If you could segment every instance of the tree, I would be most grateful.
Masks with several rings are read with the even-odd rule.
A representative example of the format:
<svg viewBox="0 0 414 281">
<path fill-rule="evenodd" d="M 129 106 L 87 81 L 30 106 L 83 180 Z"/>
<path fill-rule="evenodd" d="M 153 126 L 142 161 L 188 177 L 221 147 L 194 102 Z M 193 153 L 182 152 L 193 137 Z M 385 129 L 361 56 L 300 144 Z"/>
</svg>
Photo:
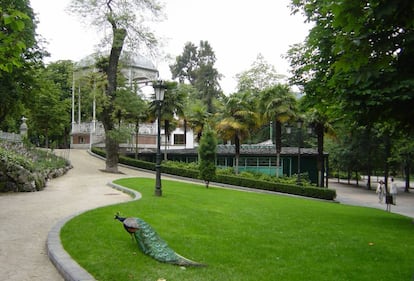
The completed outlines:
<svg viewBox="0 0 414 281">
<path fill-rule="evenodd" d="M 234 166 L 235 172 L 237 175 L 239 168 L 240 148 L 244 139 L 249 137 L 252 130 L 259 127 L 262 124 L 260 120 L 259 115 L 256 111 L 256 103 L 253 96 L 248 92 L 241 93 L 237 93 L 225 98 L 225 111 L 216 116 L 218 122 L 216 126 L 217 133 L 225 140 L 233 140 L 235 147 L 235 164 Z"/>
<path fill-rule="evenodd" d="M 201 138 L 198 150 L 199 154 L 199 167 L 200 177 L 205 183 L 207 189 L 211 181 L 215 179 L 216 173 L 216 157 L 217 141 L 214 133 L 208 126 Z"/>
<path fill-rule="evenodd" d="M 33 90 L 37 87 L 34 79 L 37 69 L 42 66 L 41 59 L 43 55 L 42 51 L 37 44 L 35 31 L 36 25 L 35 16 L 27 0 L 3 0 L 0 6 L 0 72 L 0 128 L 4 130 L 14 130 L 15 128 L 12 120 L 20 120 L 22 114 L 24 110 L 25 106 L 32 104 L 34 100 Z"/>
<path fill-rule="evenodd" d="M 371 123 L 395 120 L 399 125 L 412 131 L 414 114 L 411 109 L 414 105 L 414 75 L 410 66 L 414 61 L 414 31 L 411 12 L 414 8 L 414 3 L 408 0 L 396 1 L 369 0 L 363 1 L 332 1 L 328 2 L 305 0 L 294 0 L 291 5 L 294 12 L 303 11 L 308 20 L 315 23 L 303 46 L 294 46 L 298 54 L 291 63 L 294 67 L 295 80 L 300 82 L 305 88 L 305 92 L 313 95 L 318 100 L 328 99 L 331 104 L 338 104 L 343 114 L 351 112 L 353 118 Z"/>
<path fill-rule="evenodd" d="M 45 70 L 45 73 L 42 79 L 47 82 L 47 84 L 53 83 L 57 87 L 59 92 L 58 99 L 64 109 L 63 113 L 65 122 L 61 125 L 63 129 L 60 131 L 56 132 L 55 141 L 67 148 L 69 147 L 70 140 L 71 126 L 70 120 L 71 110 L 70 104 L 71 100 L 73 79 L 73 62 L 69 60 L 64 60 L 62 61 L 58 61 L 48 64 Z"/>
<path fill-rule="evenodd" d="M 107 154 L 106 163 L 106 171 L 111 172 L 118 172 L 118 143 L 116 137 L 116 129 L 113 114 L 115 109 L 114 100 L 117 92 L 118 82 L 118 68 L 120 56 L 125 45 L 133 48 L 138 47 L 145 46 L 149 49 L 154 48 L 157 42 L 154 35 L 145 24 L 150 20 L 154 20 L 159 18 L 162 8 L 156 0 L 135 0 L 131 1 L 113 0 L 72 0 L 70 10 L 83 19 L 88 19 L 90 23 L 99 28 L 105 28 L 108 24 L 110 30 L 109 34 L 110 50 L 108 66 L 105 70 L 107 79 L 107 85 L 105 93 L 107 98 L 102 110 L 102 121 L 106 134 L 105 142 Z"/>
<path fill-rule="evenodd" d="M 256 59 L 248 70 L 242 72 L 236 75 L 237 83 L 237 88 L 239 92 L 250 91 L 257 93 L 278 84 L 280 80 L 284 76 L 278 74 L 274 66 L 269 64 L 264 58 L 262 54 L 259 53 Z"/>
<path fill-rule="evenodd" d="M 204 128 L 210 116 L 212 115 L 207 112 L 207 107 L 200 101 L 195 99 L 191 104 L 188 104 L 187 111 L 186 115 L 187 115 L 189 125 L 193 130 L 196 135 L 196 141 L 199 142 L 202 136 Z"/>
<path fill-rule="evenodd" d="M 371 163 L 384 163 L 383 170 L 387 178 L 390 167 L 389 159 L 393 157 L 391 152 L 395 142 L 396 131 L 401 130 L 409 133 L 411 137 L 414 130 L 412 119 L 414 115 L 411 109 L 414 105 L 414 74 L 410 66 L 414 60 L 414 30 L 411 16 L 414 5 L 412 1 L 405 0 L 396 2 L 378 0 L 354 1 L 330 1 L 292 0 L 292 12 L 302 11 L 309 21 L 315 23 L 304 43 L 291 48 L 288 56 L 292 66 L 294 75 L 292 81 L 301 86 L 309 100 L 315 100 L 332 121 L 339 116 L 346 125 L 347 133 L 355 138 L 362 136 L 365 144 L 363 153 L 359 155 L 359 160 L 368 161 L 367 171 L 370 175 Z M 372 147 L 372 131 L 382 136 L 383 148 Z M 362 144 L 356 139 L 346 138 L 350 144 L 350 152 L 355 152 L 355 144 Z M 365 132 L 356 136 L 355 132 L 349 133 L 356 128 L 361 128 Z M 376 152 L 384 157 L 376 162 L 373 158 Z M 364 154 L 367 159 L 360 159 Z"/>
<path fill-rule="evenodd" d="M 176 57 L 176 62 L 170 66 L 173 80 L 174 79 L 178 78 L 181 84 L 187 81 L 197 89 L 198 93 L 198 98 L 206 104 L 208 112 L 213 114 L 214 110 L 214 99 L 219 98 L 222 94 L 220 89 L 219 80 L 221 76 L 214 66 L 216 59 L 214 52 L 208 41 L 200 41 L 198 48 L 192 43 L 187 43 L 184 48 L 183 54 Z"/>
<path fill-rule="evenodd" d="M 64 131 L 65 124 L 70 123 L 69 115 L 68 113 L 70 106 L 70 101 L 66 100 L 62 101 L 60 98 L 61 92 L 58 86 L 49 80 L 45 74 L 42 79 L 43 83 L 41 88 L 37 95 L 34 103 L 31 107 L 31 113 L 29 116 L 29 122 L 34 125 L 33 128 L 38 134 L 37 138 L 41 137 L 44 141 L 45 148 L 49 148 L 50 135 L 61 135 L 61 132 Z"/>
<path fill-rule="evenodd" d="M 333 136 L 333 130 L 329 122 L 329 118 L 324 112 L 320 111 L 315 107 L 310 109 L 306 113 L 306 117 L 308 125 L 313 129 L 316 135 L 317 139 L 317 150 L 318 154 L 317 159 L 317 168 L 318 172 L 317 185 L 319 187 L 324 187 L 325 183 L 324 182 L 325 167 L 324 146 L 324 140 L 325 132 L 329 132 Z"/>
<path fill-rule="evenodd" d="M 198 50 L 196 45 L 190 42 L 185 44 L 184 49 L 182 55 L 177 56 L 175 64 L 170 65 L 170 69 L 172 74 L 172 79 L 178 79 L 180 83 L 188 82 L 189 84 L 194 86 L 196 79 L 196 73 L 199 66 L 199 55 Z"/>
<path fill-rule="evenodd" d="M 186 93 L 182 91 L 177 91 L 177 82 L 165 81 L 164 80 L 163 85 L 165 88 L 164 99 L 161 104 L 161 118 L 160 122 L 164 121 L 165 140 L 164 144 L 166 149 L 168 143 L 170 133 L 175 129 L 176 121 L 175 117 L 182 116 L 184 115 L 184 105 L 186 97 Z M 151 120 L 157 120 L 157 102 L 155 99 L 155 94 L 154 92 L 152 100 L 149 105 Z M 167 160 L 167 149 L 164 150 L 164 159 Z"/>
<path fill-rule="evenodd" d="M 288 85 L 276 84 L 277 85 L 268 88 L 260 92 L 259 99 L 258 108 L 262 115 L 266 121 L 275 121 L 275 131 L 276 140 L 275 142 L 277 159 L 276 164 L 278 168 L 280 165 L 280 155 L 282 147 L 282 142 L 281 138 L 282 132 L 282 124 L 292 119 L 296 114 L 296 100 L 289 88 Z"/>
</svg>

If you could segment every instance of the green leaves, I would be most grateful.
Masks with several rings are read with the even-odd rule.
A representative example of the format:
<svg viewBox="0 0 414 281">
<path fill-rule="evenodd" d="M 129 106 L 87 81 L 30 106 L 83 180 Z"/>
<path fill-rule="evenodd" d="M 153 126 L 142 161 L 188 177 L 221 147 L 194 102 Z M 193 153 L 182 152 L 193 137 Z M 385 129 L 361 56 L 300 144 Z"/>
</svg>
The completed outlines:
<svg viewBox="0 0 414 281">
<path fill-rule="evenodd" d="M 0 42 L 2 42 L 0 49 L 0 71 L 10 72 L 16 67 L 21 67 L 23 63 L 20 57 L 26 48 L 26 43 L 22 39 L 24 35 L 24 31 L 26 24 L 30 19 L 26 14 L 22 12 L 12 8 L 7 8 L 4 10 L 0 8 L 0 28 L 2 31 L 0 34 Z"/>
<path fill-rule="evenodd" d="M 414 3 L 408 0 L 396 2 L 375 0 L 359 1 L 320 1 L 304 0 L 291 2 L 294 9 L 302 9 L 310 21 L 315 23 L 308 37 L 302 46 L 296 46 L 290 50 L 288 56 L 294 69 L 294 76 L 293 81 L 304 87 L 306 95 L 311 95 L 315 101 L 325 100 L 328 107 L 337 104 L 342 104 L 345 110 L 363 113 L 360 109 L 361 105 L 365 106 L 365 112 L 371 115 L 369 119 L 358 114 L 359 120 L 377 120 L 394 119 L 398 122 L 406 122 L 405 118 L 399 118 L 402 109 L 397 101 L 403 101 L 414 107 L 414 86 L 403 87 L 399 85 L 407 85 L 414 81 L 414 76 L 408 65 L 414 55 L 414 26 L 409 11 L 414 10 Z M 403 113 L 414 118 L 412 111 L 408 110 Z M 381 110 L 385 106 L 387 111 Z M 408 126 L 414 127 L 412 123 Z"/>
</svg>

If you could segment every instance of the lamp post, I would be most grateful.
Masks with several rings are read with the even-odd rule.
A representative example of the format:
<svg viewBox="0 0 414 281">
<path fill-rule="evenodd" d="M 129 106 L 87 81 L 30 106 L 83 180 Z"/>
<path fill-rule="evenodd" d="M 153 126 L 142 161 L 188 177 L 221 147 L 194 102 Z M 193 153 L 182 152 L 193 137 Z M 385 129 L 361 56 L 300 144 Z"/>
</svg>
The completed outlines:
<svg viewBox="0 0 414 281">
<path fill-rule="evenodd" d="M 156 81 L 158 82 L 154 82 L 153 86 L 155 94 L 155 99 L 157 110 L 157 141 L 156 164 L 155 166 L 156 170 L 156 175 L 155 192 L 155 196 L 162 196 L 161 177 L 161 152 L 160 148 L 161 140 L 161 128 L 160 124 L 161 120 L 161 105 L 164 98 L 165 88 L 166 90 L 165 85 L 160 81 Z"/>
</svg>

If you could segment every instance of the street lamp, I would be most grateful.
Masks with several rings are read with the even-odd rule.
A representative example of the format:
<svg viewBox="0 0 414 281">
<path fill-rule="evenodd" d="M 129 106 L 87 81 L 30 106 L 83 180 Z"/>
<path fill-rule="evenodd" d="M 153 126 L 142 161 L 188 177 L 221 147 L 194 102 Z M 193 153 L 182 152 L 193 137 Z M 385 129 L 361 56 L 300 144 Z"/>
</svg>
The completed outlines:
<svg viewBox="0 0 414 281">
<path fill-rule="evenodd" d="M 156 81 L 153 85 L 154 90 L 155 94 L 155 99 L 157 110 L 157 142 L 156 165 L 155 164 L 156 171 L 155 195 L 156 196 L 162 196 L 161 177 L 161 152 L 160 148 L 161 140 L 161 125 L 160 127 L 161 119 L 161 105 L 164 98 L 164 94 L 166 88 L 162 81 Z"/>
</svg>

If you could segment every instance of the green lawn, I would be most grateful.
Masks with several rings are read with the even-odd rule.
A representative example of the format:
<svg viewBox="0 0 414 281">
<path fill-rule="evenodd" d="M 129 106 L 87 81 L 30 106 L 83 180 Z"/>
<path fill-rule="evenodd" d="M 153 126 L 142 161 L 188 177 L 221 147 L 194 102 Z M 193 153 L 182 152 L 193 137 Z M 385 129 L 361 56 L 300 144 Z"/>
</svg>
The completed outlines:
<svg viewBox="0 0 414 281">
<path fill-rule="evenodd" d="M 347 280 L 412 280 L 414 273 L 414 227 L 412 219 L 380 210 L 342 205 L 335 203 L 275 195 L 251 193 L 217 188 L 209 188 L 199 185 L 163 180 L 163 197 L 154 197 L 154 180 L 143 178 L 119 180 L 115 183 L 138 190 L 144 196 L 140 200 L 97 209 L 78 216 L 64 226 L 61 236 L 65 249 L 88 271 L 99 281 L 110 280 L 125 281 L 129 280 L 152 281 L 164 278 L 168 281 L 267 280 L 271 281 L 278 280 Z M 193 260 L 208 264 L 205 268 L 182 268 L 172 265 L 160 263 L 142 254 L 119 222 L 112 218 L 118 210 L 124 216 L 137 216 L 147 221 L 176 252 Z"/>
</svg>

